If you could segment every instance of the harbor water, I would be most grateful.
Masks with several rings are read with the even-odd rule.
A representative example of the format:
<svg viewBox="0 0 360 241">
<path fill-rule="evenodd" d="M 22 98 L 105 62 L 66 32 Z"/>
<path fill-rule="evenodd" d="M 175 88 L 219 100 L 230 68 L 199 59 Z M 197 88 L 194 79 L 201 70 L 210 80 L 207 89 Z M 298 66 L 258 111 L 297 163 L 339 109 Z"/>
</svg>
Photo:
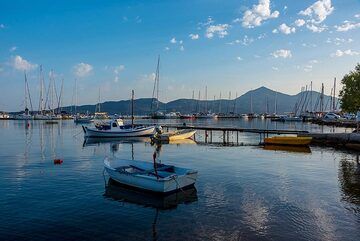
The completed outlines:
<svg viewBox="0 0 360 241">
<path fill-rule="evenodd" d="M 81 126 L 70 120 L 52 124 L 41 121 L 28 121 L 5 120 L 0 122 L 0 240 L 357 240 L 360 236 L 360 171 L 359 154 L 321 147 L 286 149 L 266 149 L 256 145 L 259 141 L 257 134 L 240 133 L 241 142 L 250 145 L 238 146 L 227 146 L 204 143 L 204 133 L 199 132 L 196 137 L 197 143 L 190 141 L 153 146 L 147 138 L 104 140 L 84 140 Z M 198 178 L 194 188 L 165 197 L 156 196 L 123 188 L 110 180 L 103 167 L 104 157 L 152 161 L 153 151 L 159 152 L 159 162 L 198 170 Z M 337 132 L 350 130 L 325 127 L 304 123 L 281 123 L 255 119 L 251 121 L 241 120 L 205 120 L 186 123 L 195 124 L 252 128 L 308 130 L 315 132 Z M 183 120 L 161 120 L 165 122 L 183 124 Z M 54 163 L 54 159 L 61 159 L 62 163 Z M 143 123 L 152 120 L 137 120 Z"/>
</svg>

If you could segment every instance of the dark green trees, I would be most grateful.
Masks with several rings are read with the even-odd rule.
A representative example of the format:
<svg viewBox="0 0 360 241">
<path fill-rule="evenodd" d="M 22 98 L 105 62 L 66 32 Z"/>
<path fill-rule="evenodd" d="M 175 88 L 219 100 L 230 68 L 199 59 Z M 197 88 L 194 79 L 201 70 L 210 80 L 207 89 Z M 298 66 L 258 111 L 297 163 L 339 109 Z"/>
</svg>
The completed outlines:
<svg viewBox="0 0 360 241">
<path fill-rule="evenodd" d="M 341 100 L 341 106 L 342 110 L 347 112 L 356 113 L 360 108 L 360 64 L 357 64 L 354 71 L 352 71 L 348 74 L 344 76 L 341 82 L 343 86 L 341 90 L 339 95 Z"/>
</svg>

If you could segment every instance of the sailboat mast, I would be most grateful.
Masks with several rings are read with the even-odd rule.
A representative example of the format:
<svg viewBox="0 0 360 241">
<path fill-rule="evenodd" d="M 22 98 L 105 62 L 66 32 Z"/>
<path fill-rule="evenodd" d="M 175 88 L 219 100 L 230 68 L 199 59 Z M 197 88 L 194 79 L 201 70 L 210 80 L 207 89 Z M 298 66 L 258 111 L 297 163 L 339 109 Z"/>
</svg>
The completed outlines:
<svg viewBox="0 0 360 241">
<path fill-rule="evenodd" d="M 336 101 L 335 97 L 336 83 L 336 78 L 334 78 L 333 94 L 333 111 L 337 110 L 336 109 Z"/>
<path fill-rule="evenodd" d="M 277 90 L 275 93 L 275 97 L 274 110 L 274 114 L 277 114 Z"/>
<path fill-rule="evenodd" d="M 58 112 L 62 113 L 61 112 L 62 98 L 63 89 L 63 85 L 64 79 L 62 79 L 61 87 L 59 95 L 58 103 L 58 107 L 56 108 L 58 108 Z"/>
<path fill-rule="evenodd" d="M 41 115 L 43 111 L 42 112 L 43 107 L 42 109 L 43 105 L 43 88 L 42 73 L 42 65 L 40 65 L 39 70 L 39 74 L 40 88 L 39 103 L 38 111 Z"/>
<path fill-rule="evenodd" d="M 252 114 L 253 113 L 253 109 L 252 96 L 252 90 L 250 93 L 250 113 Z"/>
<path fill-rule="evenodd" d="M 208 110 L 207 99 L 207 86 L 205 86 L 205 113 L 209 112 L 208 111 L 207 108 Z"/>
<path fill-rule="evenodd" d="M 160 77 L 159 75 L 159 71 L 160 65 L 159 67 L 160 63 L 160 54 L 158 57 L 157 69 L 156 78 L 157 76 L 156 82 L 157 80 L 157 97 L 156 95 L 157 101 L 157 105 L 156 109 L 158 112 L 159 108 L 159 81 Z"/>
<path fill-rule="evenodd" d="M 310 89 L 310 112 L 313 112 L 313 102 L 312 87 L 313 83 L 311 80 Z"/>
<path fill-rule="evenodd" d="M 27 104 L 28 104 L 27 88 L 27 82 L 26 71 L 24 71 L 24 89 L 25 101 L 24 99 L 25 103 L 24 102 L 25 106 L 25 112 L 28 108 Z"/>
<path fill-rule="evenodd" d="M 100 103 L 101 99 L 99 98 L 101 98 L 100 93 L 100 88 L 99 86 L 99 90 L 98 101 L 98 112 L 101 112 L 101 107 Z"/>
<path fill-rule="evenodd" d="M 132 90 L 131 106 L 131 119 L 132 129 L 134 126 L 134 90 Z"/>
<path fill-rule="evenodd" d="M 77 106 L 78 102 L 77 89 L 77 80 L 75 77 L 75 107 L 74 105 L 75 116 L 77 113 Z"/>
<path fill-rule="evenodd" d="M 221 112 L 221 101 L 222 95 L 220 90 L 219 99 L 219 115 Z"/>
</svg>

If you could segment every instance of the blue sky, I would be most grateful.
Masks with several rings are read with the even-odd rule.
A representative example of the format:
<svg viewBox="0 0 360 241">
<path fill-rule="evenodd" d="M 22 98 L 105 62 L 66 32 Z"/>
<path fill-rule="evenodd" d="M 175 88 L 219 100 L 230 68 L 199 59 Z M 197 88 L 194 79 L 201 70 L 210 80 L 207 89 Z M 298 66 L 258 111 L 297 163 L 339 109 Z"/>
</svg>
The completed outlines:
<svg viewBox="0 0 360 241">
<path fill-rule="evenodd" d="M 196 94 L 201 90 L 203 96 L 206 84 L 208 89 L 208 98 L 218 98 L 220 93 L 227 98 L 231 90 L 234 97 L 263 85 L 273 89 L 295 95 L 304 86 L 312 81 L 315 90 L 320 89 L 321 83 L 325 83 L 325 91 L 329 92 L 334 77 L 341 79 L 343 75 L 353 69 L 360 58 L 360 0 L 306 0 L 300 1 L 268 0 L 241 0 L 138 1 L 11 1 L 1 0 L 0 6 L 0 110 L 12 111 L 23 108 L 23 71 L 27 70 L 34 107 L 38 104 L 39 88 L 38 68 L 42 65 L 48 82 L 48 73 L 53 68 L 58 86 L 64 78 L 64 105 L 72 103 L 75 78 L 77 78 L 79 87 L 78 93 L 79 103 L 95 103 L 98 98 L 98 89 L 101 88 L 102 100 L 129 99 L 131 89 L 135 89 L 136 97 L 151 97 L 157 56 L 161 55 L 160 84 L 160 100 L 167 101 L 182 97 L 190 98 L 194 89 Z"/>
</svg>

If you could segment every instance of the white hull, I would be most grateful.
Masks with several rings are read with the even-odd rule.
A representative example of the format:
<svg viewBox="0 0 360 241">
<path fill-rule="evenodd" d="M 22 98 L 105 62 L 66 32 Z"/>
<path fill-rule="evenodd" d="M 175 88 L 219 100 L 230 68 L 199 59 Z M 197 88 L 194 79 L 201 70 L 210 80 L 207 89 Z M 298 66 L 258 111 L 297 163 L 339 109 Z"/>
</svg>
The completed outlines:
<svg viewBox="0 0 360 241">
<path fill-rule="evenodd" d="M 13 118 L 16 120 L 32 120 L 35 118 L 33 116 L 29 115 L 17 115 Z"/>
<path fill-rule="evenodd" d="M 179 130 L 181 131 L 177 131 L 165 133 L 159 134 L 155 134 L 153 138 L 156 140 L 165 141 L 171 141 L 187 139 L 192 137 L 196 132 L 195 130 Z"/>
<path fill-rule="evenodd" d="M 135 166 L 140 168 L 144 170 L 153 170 L 153 163 L 141 161 L 127 160 L 110 160 L 107 158 L 105 158 L 104 163 L 105 169 L 108 173 L 112 179 L 122 184 L 137 188 L 142 189 L 153 192 L 162 193 L 167 193 L 179 190 L 179 189 L 193 185 L 195 183 L 197 176 L 197 171 L 192 170 L 183 168 L 174 167 L 174 173 L 170 173 L 163 171 L 158 171 L 158 176 L 164 176 L 159 178 L 154 175 L 149 175 L 149 172 L 137 172 L 131 173 L 119 171 L 117 168 L 122 168 L 122 167 L 131 169 L 130 165 L 131 166 Z"/>
<path fill-rule="evenodd" d="M 154 126 L 126 129 L 121 129 L 119 128 L 107 130 L 99 130 L 95 128 L 91 128 L 83 126 L 84 134 L 85 132 L 85 137 L 99 137 L 104 138 L 125 137 L 131 137 L 150 136 L 154 134 L 155 128 Z"/>
<path fill-rule="evenodd" d="M 40 114 L 36 114 L 34 117 L 35 120 L 51 120 L 50 116 Z"/>
</svg>

